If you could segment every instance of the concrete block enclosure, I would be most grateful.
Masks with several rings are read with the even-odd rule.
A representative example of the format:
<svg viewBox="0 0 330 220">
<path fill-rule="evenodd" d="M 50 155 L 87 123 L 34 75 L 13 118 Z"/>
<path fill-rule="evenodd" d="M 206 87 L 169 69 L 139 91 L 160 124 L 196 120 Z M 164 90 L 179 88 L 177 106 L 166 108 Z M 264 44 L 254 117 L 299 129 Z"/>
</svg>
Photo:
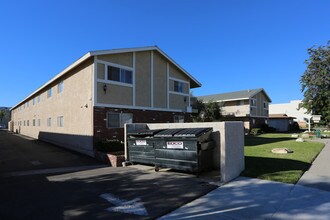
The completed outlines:
<svg viewBox="0 0 330 220">
<path fill-rule="evenodd" d="M 227 182 L 237 177 L 244 169 L 244 131 L 243 122 L 207 122 L 203 123 L 141 123 L 125 124 L 125 138 L 126 140 L 127 133 L 139 129 L 152 129 L 150 130 L 159 129 L 184 128 L 200 128 L 211 127 L 213 130 L 212 134 L 212 138 L 215 143 L 215 147 L 213 150 L 213 168 L 219 170 L 221 177 L 220 182 Z M 125 145 L 125 156 L 127 159 L 127 145 Z"/>
</svg>

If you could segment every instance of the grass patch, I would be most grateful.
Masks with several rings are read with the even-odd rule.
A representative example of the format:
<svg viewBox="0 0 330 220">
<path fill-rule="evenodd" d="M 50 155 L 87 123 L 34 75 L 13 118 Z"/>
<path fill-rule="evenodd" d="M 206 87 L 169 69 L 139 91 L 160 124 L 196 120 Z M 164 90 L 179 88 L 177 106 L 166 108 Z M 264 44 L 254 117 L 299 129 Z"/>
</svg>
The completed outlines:
<svg viewBox="0 0 330 220">
<path fill-rule="evenodd" d="M 268 180 L 294 184 L 299 180 L 301 176 L 310 166 L 313 161 L 325 145 L 317 142 L 296 142 L 294 137 L 292 139 L 290 134 L 263 134 L 258 136 L 251 136 L 245 137 L 245 169 L 242 174 L 244 176 Z M 294 153 L 286 154 L 275 154 L 270 151 L 274 148 L 288 148 L 294 151 Z"/>
</svg>

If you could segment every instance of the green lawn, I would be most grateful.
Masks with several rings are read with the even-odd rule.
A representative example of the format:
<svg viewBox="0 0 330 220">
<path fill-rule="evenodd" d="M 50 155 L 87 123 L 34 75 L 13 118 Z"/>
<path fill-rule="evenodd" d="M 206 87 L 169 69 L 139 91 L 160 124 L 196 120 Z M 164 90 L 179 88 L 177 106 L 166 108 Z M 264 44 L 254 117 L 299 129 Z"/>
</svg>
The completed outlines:
<svg viewBox="0 0 330 220">
<path fill-rule="evenodd" d="M 296 142 L 294 137 L 292 139 L 290 134 L 263 134 L 256 136 L 249 136 L 245 137 L 245 169 L 242 175 L 244 176 L 258 178 L 268 180 L 295 184 L 301 176 L 310 166 L 312 162 L 322 149 L 325 144 L 314 142 Z M 275 154 L 270 151 L 274 148 L 288 148 L 294 151 L 294 153 L 286 154 Z"/>
</svg>

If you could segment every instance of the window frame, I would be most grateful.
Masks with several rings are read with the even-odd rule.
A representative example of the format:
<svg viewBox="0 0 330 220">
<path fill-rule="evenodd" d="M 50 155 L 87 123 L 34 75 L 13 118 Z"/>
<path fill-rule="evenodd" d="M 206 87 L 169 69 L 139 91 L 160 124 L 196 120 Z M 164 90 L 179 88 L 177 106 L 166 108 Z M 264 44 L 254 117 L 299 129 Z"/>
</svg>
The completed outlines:
<svg viewBox="0 0 330 220">
<path fill-rule="evenodd" d="M 57 119 L 57 127 L 64 127 L 64 116 L 58 116 Z"/>
<path fill-rule="evenodd" d="M 182 115 L 174 115 L 173 118 L 173 122 L 176 123 L 184 123 L 185 121 L 185 117 Z"/>
<path fill-rule="evenodd" d="M 119 128 L 123 128 L 125 123 L 132 123 L 133 121 L 133 113 L 125 113 L 111 112 L 107 112 L 106 126 L 108 129 Z M 118 116 L 118 120 L 117 125 L 113 126 L 109 126 L 110 120 L 109 122 L 110 115 L 117 116 Z M 129 120 L 127 120 L 123 121 L 125 116 L 126 116 L 130 115 Z M 132 122 L 127 122 L 130 121 Z"/>
<path fill-rule="evenodd" d="M 108 81 L 117 83 L 121 83 L 129 85 L 133 85 L 133 82 L 134 74 L 133 70 L 126 68 L 116 66 L 107 64 L 105 70 L 106 71 L 105 78 Z M 109 71 L 111 68 L 116 69 L 118 70 L 118 80 L 117 80 L 113 78 L 117 78 L 117 77 L 111 77 L 111 74 L 113 74 Z M 130 75 L 130 76 L 127 80 L 127 74 L 125 73 L 129 73 Z"/>
<path fill-rule="evenodd" d="M 177 80 L 172 80 L 174 81 L 173 90 L 175 92 L 181 93 L 185 94 L 187 93 L 184 93 L 184 84 L 186 83 L 182 82 L 181 82 Z"/>
<path fill-rule="evenodd" d="M 53 118 L 49 117 L 47 119 L 47 127 L 51 127 L 51 119 Z"/>
<path fill-rule="evenodd" d="M 47 98 L 51 98 L 52 96 L 52 88 L 51 88 L 47 90 Z"/>
<path fill-rule="evenodd" d="M 64 90 L 64 84 L 63 80 L 59 82 L 57 86 L 57 92 L 58 94 L 63 92 Z"/>
<path fill-rule="evenodd" d="M 250 107 L 257 108 L 257 99 L 251 98 L 250 101 Z"/>
</svg>

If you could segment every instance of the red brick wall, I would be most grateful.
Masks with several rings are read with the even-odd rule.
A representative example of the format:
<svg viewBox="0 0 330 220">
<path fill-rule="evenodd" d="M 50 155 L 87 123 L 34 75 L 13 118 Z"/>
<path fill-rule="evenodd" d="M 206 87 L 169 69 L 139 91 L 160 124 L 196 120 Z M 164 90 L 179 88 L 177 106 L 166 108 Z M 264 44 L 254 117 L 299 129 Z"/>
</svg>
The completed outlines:
<svg viewBox="0 0 330 220">
<path fill-rule="evenodd" d="M 107 123 L 106 119 L 107 117 L 107 112 L 129 113 L 133 113 L 133 123 L 174 123 L 174 115 L 183 115 L 185 118 L 185 122 L 191 122 L 192 120 L 191 115 L 188 113 L 173 112 L 157 111 L 145 110 L 123 109 L 112 108 L 100 107 L 94 107 L 94 144 L 101 140 L 108 139 L 115 139 L 124 140 L 124 128 L 107 128 Z"/>
</svg>

